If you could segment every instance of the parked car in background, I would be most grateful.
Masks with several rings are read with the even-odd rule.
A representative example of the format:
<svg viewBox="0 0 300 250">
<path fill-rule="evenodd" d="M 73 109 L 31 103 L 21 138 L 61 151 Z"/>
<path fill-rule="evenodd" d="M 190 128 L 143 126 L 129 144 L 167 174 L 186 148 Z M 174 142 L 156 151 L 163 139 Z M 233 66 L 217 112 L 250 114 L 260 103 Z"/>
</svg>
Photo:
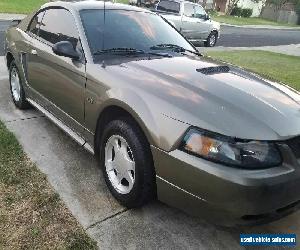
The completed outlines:
<svg viewBox="0 0 300 250">
<path fill-rule="evenodd" d="M 189 40 L 192 42 L 204 42 L 204 46 L 211 47 L 215 46 L 220 36 L 220 24 L 212 20 L 201 5 L 187 1 L 175 0 L 162 0 L 156 5 L 155 10 L 158 12 L 178 30 Z"/>
</svg>

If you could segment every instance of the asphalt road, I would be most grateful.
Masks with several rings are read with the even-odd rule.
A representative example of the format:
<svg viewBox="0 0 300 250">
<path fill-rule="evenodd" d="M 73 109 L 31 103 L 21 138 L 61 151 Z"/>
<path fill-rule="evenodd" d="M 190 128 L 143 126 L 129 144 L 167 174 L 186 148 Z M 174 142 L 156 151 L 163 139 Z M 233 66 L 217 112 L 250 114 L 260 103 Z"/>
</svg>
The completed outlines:
<svg viewBox="0 0 300 250">
<path fill-rule="evenodd" d="M 277 30 L 261 29 L 241 28 L 225 26 L 222 26 L 221 31 L 221 37 L 217 45 L 217 46 L 232 47 L 248 47 L 271 46 L 283 45 L 296 44 L 300 44 L 300 30 Z M 3 46 L 5 31 L 9 25 L 9 22 L 5 21 L 0 21 L 0 56 L 3 56 L 4 52 Z"/>
<path fill-rule="evenodd" d="M 300 44 L 300 30 L 284 30 L 264 29 L 242 28 L 233 27 L 225 26 L 221 26 L 221 37 L 216 46 L 233 47 L 252 47 L 269 46 L 273 46 L 295 44 Z"/>
</svg>

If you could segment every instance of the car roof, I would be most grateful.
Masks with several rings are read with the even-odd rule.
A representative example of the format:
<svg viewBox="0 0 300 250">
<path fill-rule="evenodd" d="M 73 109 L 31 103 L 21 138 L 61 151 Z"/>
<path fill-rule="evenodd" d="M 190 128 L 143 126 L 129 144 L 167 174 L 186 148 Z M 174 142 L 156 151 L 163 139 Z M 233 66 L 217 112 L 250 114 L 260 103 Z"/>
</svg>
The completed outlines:
<svg viewBox="0 0 300 250">
<path fill-rule="evenodd" d="M 74 9 L 78 11 L 86 9 L 104 9 L 104 1 L 88 0 L 85 0 L 81 1 L 58 1 L 50 2 L 45 4 L 40 8 L 55 7 L 62 7 L 68 9 Z M 115 3 L 107 1 L 105 3 L 105 8 L 108 9 L 114 9 L 131 10 L 136 11 L 151 12 L 151 11 L 133 6 L 125 4 Z"/>
</svg>

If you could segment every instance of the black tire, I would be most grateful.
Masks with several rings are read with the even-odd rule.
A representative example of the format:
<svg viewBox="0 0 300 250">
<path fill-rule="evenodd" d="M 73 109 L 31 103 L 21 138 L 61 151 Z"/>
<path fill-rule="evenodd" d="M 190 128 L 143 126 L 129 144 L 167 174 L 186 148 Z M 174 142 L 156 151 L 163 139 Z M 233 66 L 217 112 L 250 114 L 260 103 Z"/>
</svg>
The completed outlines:
<svg viewBox="0 0 300 250">
<path fill-rule="evenodd" d="M 211 32 L 207 39 L 208 40 L 204 42 L 205 47 L 214 47 L 216 45 L 218 38 L 218 33 L 216 31 L 212 31 L 214 32 Z"/>
<path fill-rule="evenodd" d="M 23 86 L 22 78 L 20 77 L 20 73 L 18 68 L 14 60 L 13 60 L 10 65 L 9 70 L 9 78 L 10 90 L 13 101 L 16 107 L 22 110 L 24 110 L 30 108 L 30 105 L 26 100 L 25 94 Z M 12 80 L 11 82 L 12 72 L 14 70 L 16 70 L 19 79 L 20 89 L 20 96 L 19 100 L 16 100 L 14 97 L 12 89 Z"/>
<path fill-rule="evenodd" d="M 100 142 L 100 163 L 107 186 L 114 197 L 123 205 L 129 208 L 140 207 L 156 197 L 155 173 L 153 163 L 152 156 L 149 144 L 139 126 L 130 118 L 125 117 L 121 119 L 110 121 L 105 127 Z M 125 139 L 131 150 L 135 163 L 135 180 L 132 188 L 130 192 L 126 194 L 122 194 L 117 191 L 109 179 L 105 165 L 105 147 L 108 140 L 113 135 L 121 136 Z"/>
</svg>

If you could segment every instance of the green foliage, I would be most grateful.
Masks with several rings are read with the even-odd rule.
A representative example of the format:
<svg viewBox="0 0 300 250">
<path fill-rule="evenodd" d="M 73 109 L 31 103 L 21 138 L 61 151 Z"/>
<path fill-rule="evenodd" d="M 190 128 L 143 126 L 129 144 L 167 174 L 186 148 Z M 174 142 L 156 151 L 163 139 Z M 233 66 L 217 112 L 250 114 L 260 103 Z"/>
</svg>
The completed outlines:
<svg viewBox="0 0 300 250">
<path fill-rule="evenodd" d="M 242 25 L 240 26 L 247 25 L 264 25 L 279 26 L 296 27 L 298 28 L 299 26 L 286 23 L 279 22 L 263 19 L 264 18 L 252 17 L 248 18 L 231 16 L 221 15 L 219 16 L 213 16 L 213 20 L 223 23 L 225 23 L 235 25 Z"/>
<path fill-rule="evenodd" d="M 232 11 L 230 15 L 233 16 L 235 16 L 240 17 L 242 12 L 242 8 L 237 6 L 235 6 Z"/>
<path fill-rule="evenodd" d="M 296 4 L 295 9 L 298 15 L 300 15 L 300 0 L 298 0 L 298 2 Z M 300 22 L 300 18 L 299 16 L 299 20 Z"/>
<path fill-rule="evenodd" d="M 238 51 L 216 52 L 211 51 L 207 54 L 213 58 L 228 62 L 247 69 L 263 76 L 272 80 L 282 82 L 299 91 L 300 89 L 300 73 L 299 75 L 300 62 L 299 57 L 270 52 L 260 51 Z"/>
<path fill-rule="evenodd" d="M 251 17 L 253 13 L 253 9 L 245 8 L 246 9 L 242 9 L 241 14 L 241 16 L 247 18 Z"/>
<path fill-rule="evenodd" d="M 219 13 L 215 10 L 211 9 L 212 10 L 207 10 L 207 13 L 211 16 L 217 16 L 218 14 Z"/>
</svg>

